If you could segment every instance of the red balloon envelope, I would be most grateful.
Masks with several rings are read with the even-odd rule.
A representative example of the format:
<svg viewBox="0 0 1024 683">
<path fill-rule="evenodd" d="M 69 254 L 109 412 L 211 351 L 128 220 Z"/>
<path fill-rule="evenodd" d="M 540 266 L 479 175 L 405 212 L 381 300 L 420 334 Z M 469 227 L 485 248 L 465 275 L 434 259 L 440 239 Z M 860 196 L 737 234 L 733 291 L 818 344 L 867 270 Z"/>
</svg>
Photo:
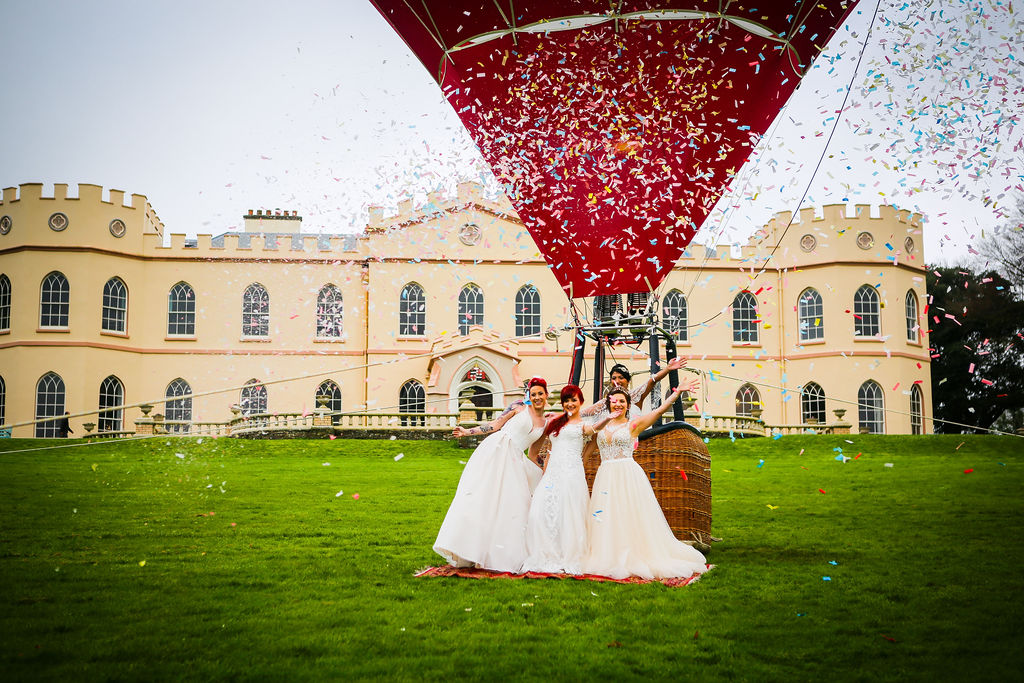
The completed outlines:
<svg viewBox="0 0 1024 683">
<path fill-rule="evenodd" d="M 435 78 L 491 166 L 569 297 L 652 290 L 663 280 L 833 32 L 855 3 L 831 0 L 815 3 L 764 2 L 761 8 L 722 2 L 609 2 L 605 0 L 371 0 Z"/>
</svg>

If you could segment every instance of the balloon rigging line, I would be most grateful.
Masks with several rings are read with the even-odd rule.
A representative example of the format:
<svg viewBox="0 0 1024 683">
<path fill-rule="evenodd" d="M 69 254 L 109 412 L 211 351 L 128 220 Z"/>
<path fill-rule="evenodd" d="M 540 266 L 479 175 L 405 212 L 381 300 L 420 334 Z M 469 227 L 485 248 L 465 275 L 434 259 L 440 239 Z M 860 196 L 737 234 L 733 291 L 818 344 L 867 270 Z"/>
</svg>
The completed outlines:
<svg viewBox="0 0 1024 683">
<path fill-rule="evenodd" d="M 846 105 L 853 88 L 853 84 L 859 71 L 877 16 L 881 0 L 877 0 L 871 21 L 868 27 L 864 42 L 861 46 L 857 62 L 855 66 L 834 123 L 824 144 L 819 158 L 798 202 L 786 226 L 776 240 L 773 248 L 756 274 L 750 276 L 751 282 L 747 284 L 747 289 L 764 272 L 781 244 L 783 239 L 792 225 L 795 218 L 799 215 L 799 211 L 819 171 L 843 114 L 846 110 Z M 703 326 L 722 315 L 731 306 L 727 306 L 712 316 L 699 323 L 686 326 L 691 327 Z"/>
</svg>

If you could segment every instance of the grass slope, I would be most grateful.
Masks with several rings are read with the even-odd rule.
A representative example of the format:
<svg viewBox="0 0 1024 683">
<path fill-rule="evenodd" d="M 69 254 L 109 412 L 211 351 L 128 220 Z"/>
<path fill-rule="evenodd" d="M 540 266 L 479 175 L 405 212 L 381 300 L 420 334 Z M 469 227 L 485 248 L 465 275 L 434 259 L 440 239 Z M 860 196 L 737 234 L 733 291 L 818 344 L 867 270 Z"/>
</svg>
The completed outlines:
<svg viewBox="0 0 1024 683">
<path fill-rule="evenodd" d="M 708 559 L 718 567 L 693 586 L 681 589 L 563 580 L 486 581 L 412 578 L 413 571 L 440 562 L 430 548 L 469 453 L 446 443 L 399 441 L 261 441 L 163 439 L 29 453 L 0 453 L 0 670 L 5 680 L 218 679 L 310 680 L 381 677 L 401 679 L 654 679 L 717 680 L 904 679 L 1018 680 L 1022 663 L 1024 441 L 1008 437 L 804 437 L 712 442 L 715 546 Z M 0 451 L 43 445 L 44 441 L 0 441 Z"/>
</svg>

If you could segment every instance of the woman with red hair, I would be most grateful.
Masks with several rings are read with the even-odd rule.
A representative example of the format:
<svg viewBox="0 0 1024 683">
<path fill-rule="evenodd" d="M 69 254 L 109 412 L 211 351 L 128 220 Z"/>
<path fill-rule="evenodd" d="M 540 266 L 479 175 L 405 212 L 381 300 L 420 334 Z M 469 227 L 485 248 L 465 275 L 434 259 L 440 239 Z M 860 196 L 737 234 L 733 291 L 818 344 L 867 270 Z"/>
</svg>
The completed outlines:
<svg viewBox="0 0 1024 683">
<path fill-rule="evenodd" d="M 518 402 L 491 423 L 468 429 L 458 426 L 452 433 L 457 437 L 479 434 L 489 434 L 477 447 L 464 468 L 453 500 L 442 524 L 433 548 L 452 565 L 459 567 L 475 566 L 518 574 L 527 555 L 525 536 L 527 517 L 533 492 L 542 475 L 541 469 L 524 455 L 524 451 L 540 439 L 544 432 L 548 393 L 546 382 L 539 377 L 528 382 L 529 403 Z"/>
<path fill-rule="evenodd" d="M 523 566 L 523 572 L 580 574 L 588 551 L 587 534 L 587 513 L 589 498 L 582 457 L 585 436 L 594 434 L 608 423 L 616 413 L 610 414 L 592 425 L 582 422 L 579 412 L 584 399 L 581 390 L 576 385 L 567 385 L 561 389 L 560 398 L 564 412 L 549 422 L 544 432 L 551 442 L 551 449 L 545 464 L 543 477 L 535 490 L 528 516 L 526 538 L 529 555 Z"/>
</svg>

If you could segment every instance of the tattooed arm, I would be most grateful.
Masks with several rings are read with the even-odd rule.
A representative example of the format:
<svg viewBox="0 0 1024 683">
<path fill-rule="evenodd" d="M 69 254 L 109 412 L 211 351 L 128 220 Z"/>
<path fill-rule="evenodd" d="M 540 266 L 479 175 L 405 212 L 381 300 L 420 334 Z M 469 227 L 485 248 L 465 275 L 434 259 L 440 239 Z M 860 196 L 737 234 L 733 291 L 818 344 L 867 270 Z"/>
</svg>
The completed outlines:
<svg viewBox="0 0 1024 683">
<path fill-rule="evenodd" d="M 453 431 L 454 437 L 460 437 L 472 435 L 487 435 L 501 429 L 508 420 L 523 409 L 525 405 L 522 401 L 514 403 L 493 421 L 468 429 L 458 425 Z"/>
</svg>

